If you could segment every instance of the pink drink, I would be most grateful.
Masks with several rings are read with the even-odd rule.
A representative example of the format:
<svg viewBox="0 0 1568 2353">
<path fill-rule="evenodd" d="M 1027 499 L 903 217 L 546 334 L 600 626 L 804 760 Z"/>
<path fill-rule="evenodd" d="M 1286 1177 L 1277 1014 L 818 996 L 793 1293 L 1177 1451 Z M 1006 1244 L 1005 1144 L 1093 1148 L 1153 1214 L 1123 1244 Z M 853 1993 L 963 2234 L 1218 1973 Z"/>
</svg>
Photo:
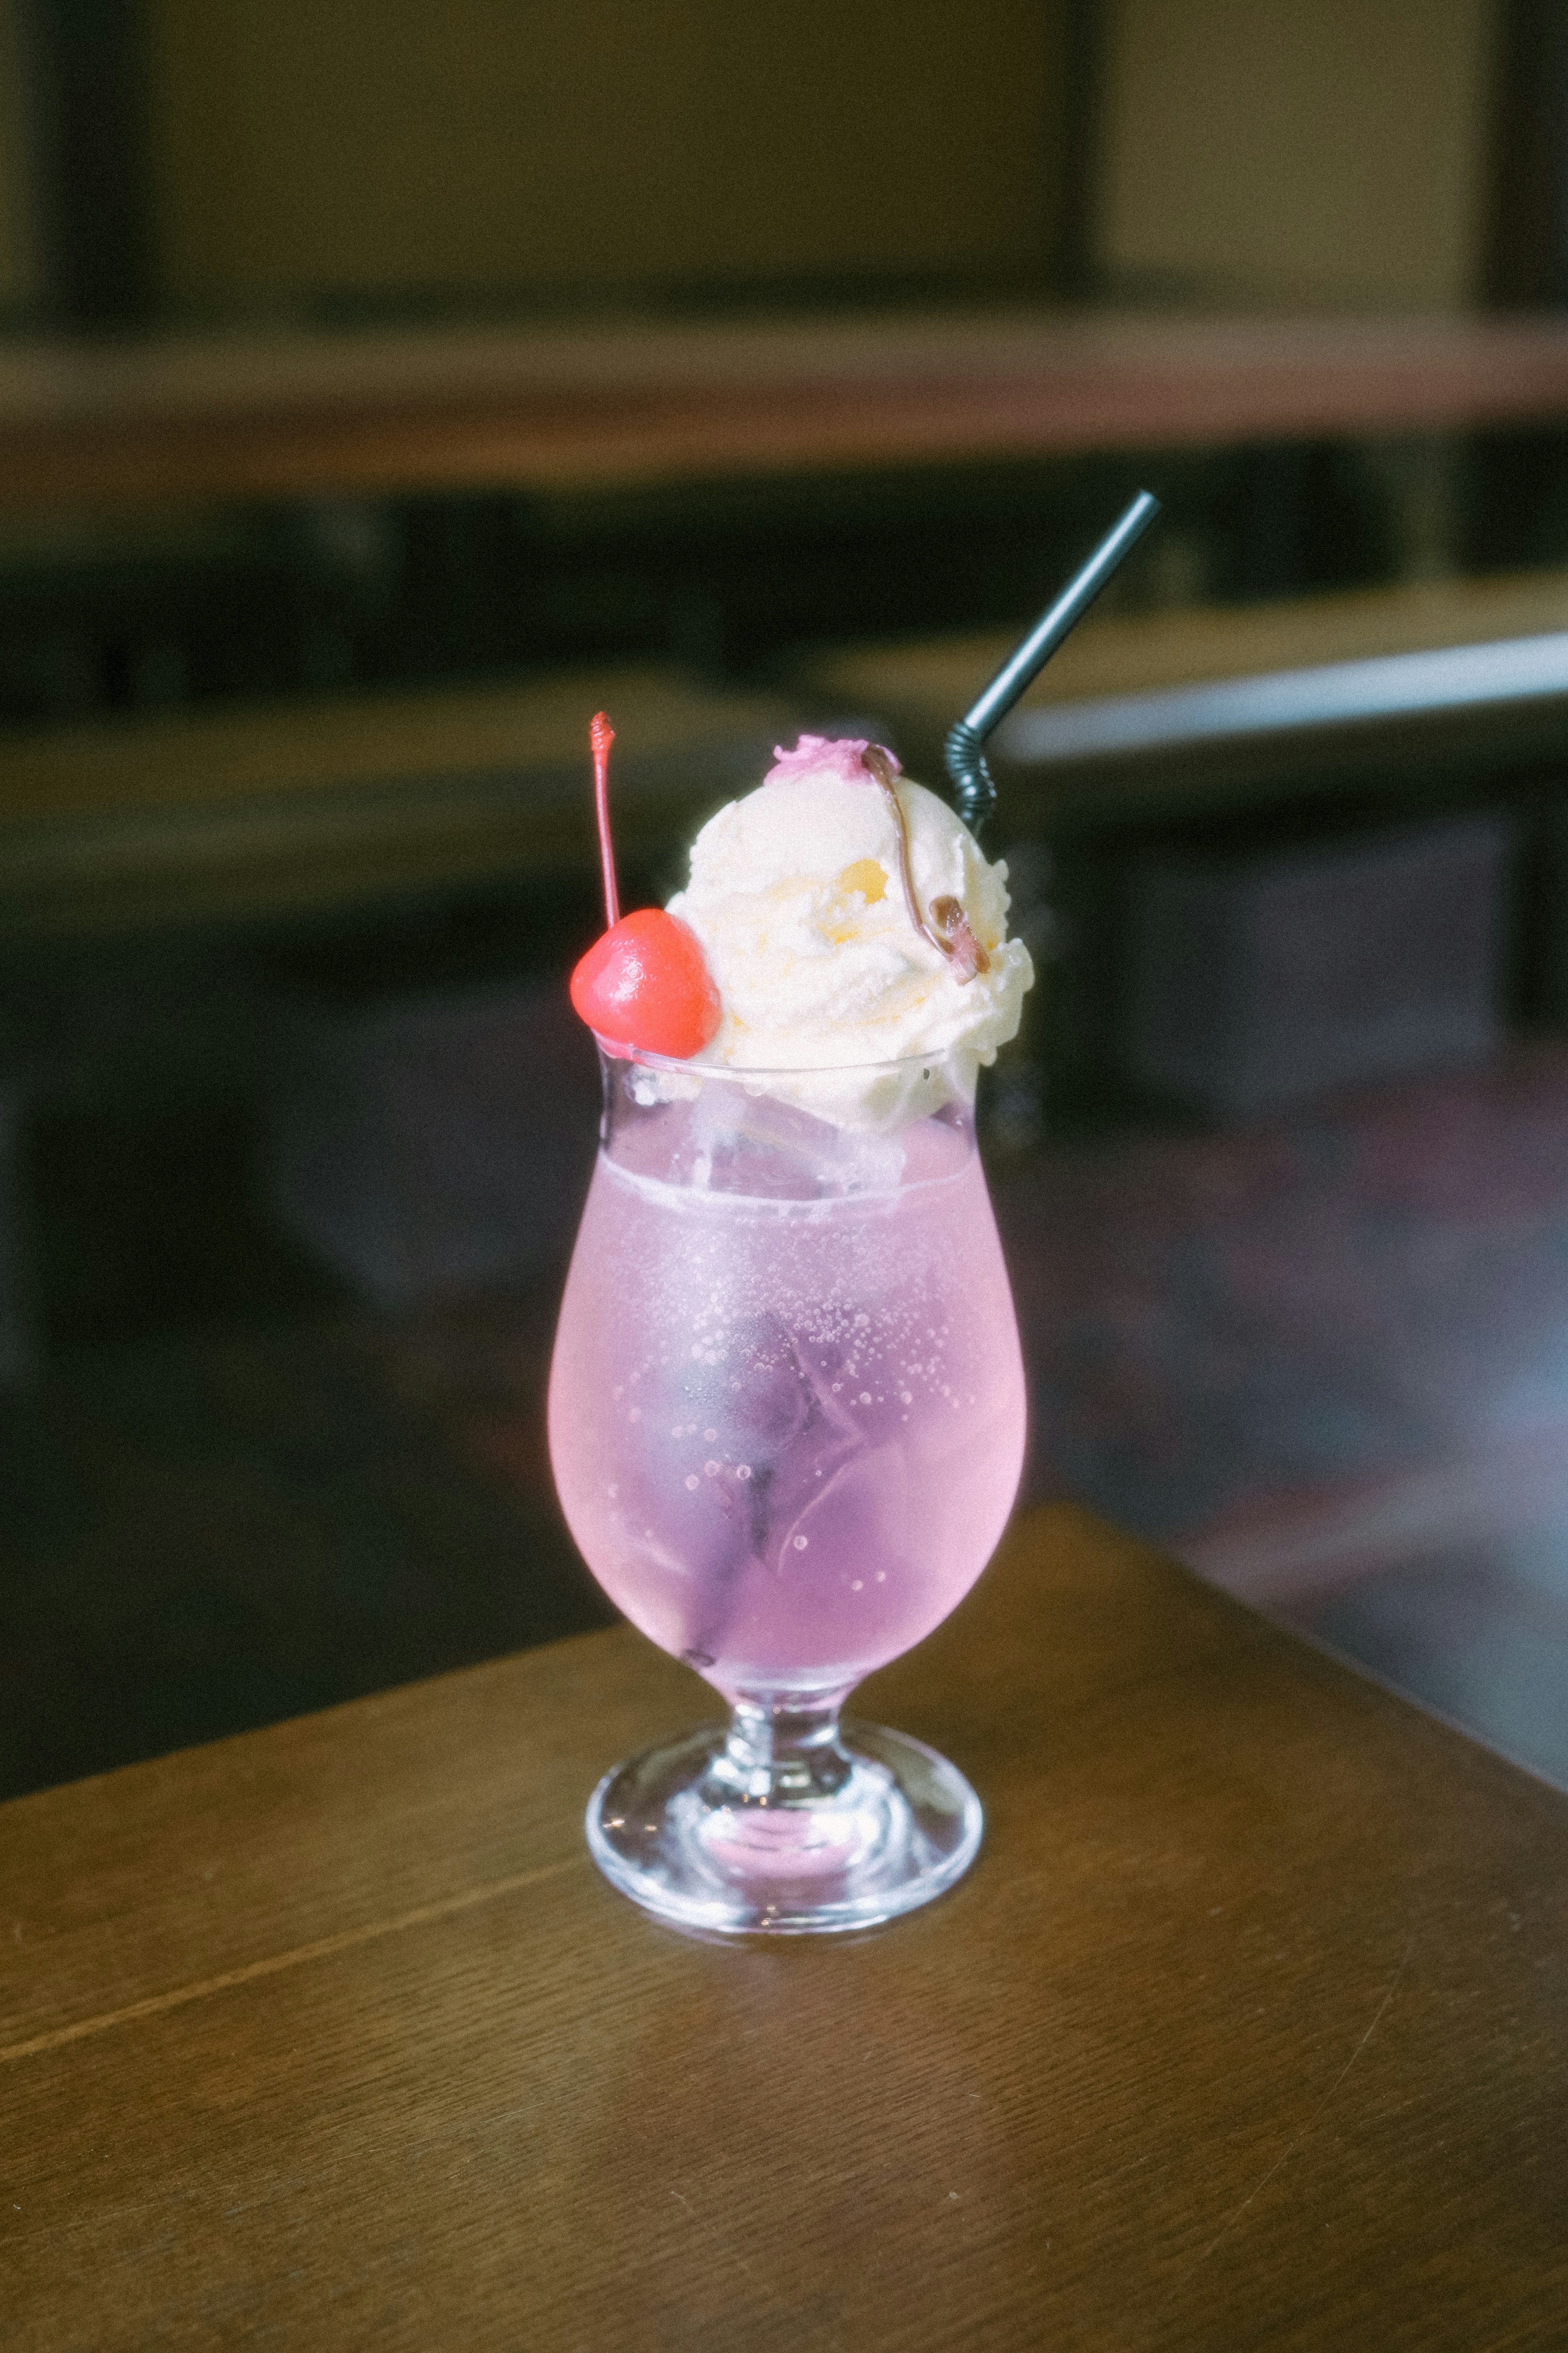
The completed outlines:
<svg viewBox="0 0 1568 2353">
<path fill-rule="evenodd" d="M 612 1080 L 612 1106 L 563 1299 L 550 1390 L 550 1449 L 572 1533 L 607 1593 L 654 1641 L 693 1664 L 727 1696 L 837 1694 L 918 1641 L 950 1611 L 979 1574 L 1003 1530 L 1021 1470 L 1025 1429 L 1024 1379 L 1010 1293 L 967 1112 L 957 1106 L 911 1120 L 891 1137 L 858 1138 L 776 1103 L 750 1103 L 732 1080 L 703 1082 L 700 1103 L 677 1100 L 617 1117 L 615 1096 L 636 1089 L 625 1073 Z"/>
</svg>

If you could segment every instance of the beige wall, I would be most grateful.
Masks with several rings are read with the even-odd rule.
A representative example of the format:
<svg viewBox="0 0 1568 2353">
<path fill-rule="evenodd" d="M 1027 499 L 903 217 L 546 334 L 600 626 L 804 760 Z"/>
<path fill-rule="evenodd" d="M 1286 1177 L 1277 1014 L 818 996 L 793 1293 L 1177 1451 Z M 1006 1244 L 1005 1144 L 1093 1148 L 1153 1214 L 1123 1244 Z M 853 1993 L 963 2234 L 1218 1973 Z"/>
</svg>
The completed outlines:
<svg viewBox="0 0 1568 2353">
<path fill-rule="evenodd" d="M 1474 300 L 1479 268 L 1486 128 L 1498 0 L 1108 0 L 1110 39 L 1100 209 L 1101 260 L 1116 282 L 1160 286 L 1224 301 L 1448 311 Z"/>
<path fill-rule="evenodd" d="M 1054 0 L 152 0 L 162 277 L 172 300 L 201 303 L 275 300 L 322 289 L 484 289 L 1026 267 L 1046 250 L 1060 153 L 1051 108 L 1058 86 Z"/>
<path fill-rule="evenodd" d="M 18 0 L 0 0 L 0 311 L 15 311 L 27 306 L 37 293 L 37 260 L 34 222 L 29 200 Z"/>
</svg>

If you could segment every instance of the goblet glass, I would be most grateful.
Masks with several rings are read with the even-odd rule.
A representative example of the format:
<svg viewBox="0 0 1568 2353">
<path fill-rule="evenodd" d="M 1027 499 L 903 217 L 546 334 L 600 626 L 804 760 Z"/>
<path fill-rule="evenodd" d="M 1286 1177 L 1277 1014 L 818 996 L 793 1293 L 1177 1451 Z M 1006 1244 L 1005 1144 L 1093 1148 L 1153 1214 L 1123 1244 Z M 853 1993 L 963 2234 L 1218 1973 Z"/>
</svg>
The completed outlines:
<svg viewBox="0 0 1568 2353">
<path fill-rule="evenodd" d="M 979 1800 L 954 1766 L 907 1736 L 839 1718 L 859 1679 L 921 1641 L 960 1600 L 989 1558 L 1014 1501 L 1025 1446 L 1025 1385 L 1011 1295 L 973 1136 L 972 1062 L 932 1056 L 859 1069 L 740 1071 L 601 1050 L 605 1097 L 599 1153 L 561 1309 L 549 1391 L 550 1445 L 558 1490 L 572 1531 L 602 1587 L 635 1625 L 723 1694 L 731 1718 L 633 1757 L 605 1777 L 587 1808 L 587 1841 L 606 1877 L 651 1912 L 687 1929 L 799 1933 L 863 1927 L 914 1907 L 951 1886 L 974 1857 L 983 1827 Z"/>
</svg>

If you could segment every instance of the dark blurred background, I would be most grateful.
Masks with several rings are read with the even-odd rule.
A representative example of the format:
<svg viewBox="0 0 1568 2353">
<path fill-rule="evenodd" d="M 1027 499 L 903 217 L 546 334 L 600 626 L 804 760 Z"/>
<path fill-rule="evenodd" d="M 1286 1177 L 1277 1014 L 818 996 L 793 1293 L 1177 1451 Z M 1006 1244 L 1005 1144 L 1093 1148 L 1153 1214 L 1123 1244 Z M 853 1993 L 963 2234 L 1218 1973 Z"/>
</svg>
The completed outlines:
<svg viewBox="0 0 1568 2353">
<path fill-rule="evenodd" d="M 535 0 L 0 0 L 0 1794 L 12 1794 L 604 1620 L 552 1504 L 540 1417 L 553 1310 L 594 1142 L 595 1076 L 563 976 L 597 926 L 584 729 L 601 703 L 616 719 L 626 897 L 667 896 L 694 827 L 802 725 L 877 732 L 933 777 L 942 733 L 1136 484 L 1160 492 L 1166 516 L 998 744 L 1003 852 L 1042 985 L 985 1097 L 986 1142 L 1035 1382 L 1029 1494 L 1077 1493 L 1552 1775 L 1568 1770 L 1568 23 L 1542 0 L 808 0 L 788 10 Z"/>
</svg>

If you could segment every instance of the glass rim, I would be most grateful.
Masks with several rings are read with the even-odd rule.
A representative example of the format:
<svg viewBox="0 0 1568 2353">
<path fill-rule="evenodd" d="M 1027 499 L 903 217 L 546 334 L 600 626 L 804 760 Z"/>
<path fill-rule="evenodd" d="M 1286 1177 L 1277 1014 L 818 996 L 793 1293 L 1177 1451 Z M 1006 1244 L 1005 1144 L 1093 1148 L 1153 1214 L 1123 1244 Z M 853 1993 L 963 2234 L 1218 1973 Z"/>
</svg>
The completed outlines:
<svg viewBox="0 0 1568 2353">
<path fill-rule="evenodd" d="M 948 1063 L 959 1050 L 952 1046 L 883 1060 L 779 1065 L 716 1063 L 704 1061 L 698 1056 L 681 1059 L 620 1044 L 591 1031 L 601 1055 L 608 1061 L 681 1075 L 742 1082 L 809 1079 L 865 1079 L 928 1071 Z"/>
</svg>

